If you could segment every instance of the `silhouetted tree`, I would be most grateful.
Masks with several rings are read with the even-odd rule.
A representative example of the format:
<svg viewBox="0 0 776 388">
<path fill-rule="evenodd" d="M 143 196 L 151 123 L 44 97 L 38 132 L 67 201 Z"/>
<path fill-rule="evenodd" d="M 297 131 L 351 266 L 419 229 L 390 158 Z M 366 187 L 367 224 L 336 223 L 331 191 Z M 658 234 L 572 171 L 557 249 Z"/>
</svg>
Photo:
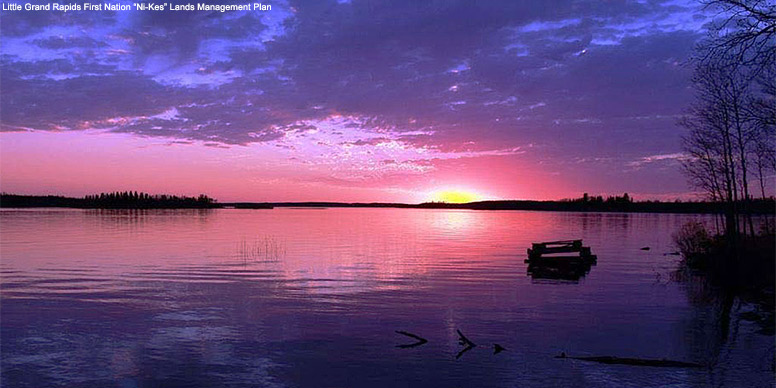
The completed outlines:
<svg viewBox="0 0 776 388">
<path fill-rule="evenodd" d="M 201 193 L 198 197 L 191 197 L 167 195 L 148 195 L 150 194 L 134 191 L 126 191 L 124 192 L 102 193 L 98 195 L 88 195 L 84 197 L 85 207 L 112 208 L 192 208 L 217 207 L 215 200 Z"/>
<path fill-rule="evenodd" d="M 776 60 L 776 51 L 774 43 L 776 39 L 776 3 L 772 1 L 754 0 L 702 0 L 706 7 L 720 12 L 721 18 L 710 24 L 708 39 L 702 42 L 700 48 L 700 57 L 703 61 L 720 62 L 732 67 L 744 66 L 750 68 L 747 72 L 751 76 L 756 77 L 771 66 Z"/>
<path fill-rule="evenodd" d="M 699 47 L 693 81 L 696 92 L 696 103 L 679 123 L 689 131 L 683 140 L 684 149 L 688 156 L 683 162 L 684 168 L 692 184 L 706 192 L 710 200 L 726 202 L 724 231 L 732 243 L 742 231 L 754 235 L 755 231 L 751 215 L 752 199 L 750 183 L 756 179 L 759 183 L 761 196 L 766 199 L 765 180 L 770 170 L 776 171 L 776 164 L 769 163 L 773 148 L 773 140 L 776 124 L 776 3 L 756 0 L 708 0 L 706 4 L 722 11 L 723 17 L 710 28 L 710 35 Z"/>
</svg>

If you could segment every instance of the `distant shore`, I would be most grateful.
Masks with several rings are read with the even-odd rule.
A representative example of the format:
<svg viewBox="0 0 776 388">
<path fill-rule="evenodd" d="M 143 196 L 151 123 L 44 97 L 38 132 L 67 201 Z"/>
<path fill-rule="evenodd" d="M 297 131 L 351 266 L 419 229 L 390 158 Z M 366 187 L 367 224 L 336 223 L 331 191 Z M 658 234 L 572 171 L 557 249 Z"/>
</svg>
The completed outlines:
<svg viewBox="0 0 776 388">
<path fill-rule="evenodd" d="M 51 195 L 46 196 L 24 195 L 17 195 L 4 193 L 0 194 L 0 208 L 31 208 L 36 207 L 59 208 L 106 209 L 198 209 L 223 207 L 213 199 L 204 195 L 193 197 L 166 195 L 151 195 L 146 193 L 125 191 L 119 192 L 104 193 L 77 198 Z"/>
<path fill-rule="evenodd" d="M 252 205 L 275 207 L 325 208 L 397 208 L 495 210 L 549 211 L 572 212 L 613 212 L 711 214 L 723 213 L 724 209 L 723 204 L 712 202 L 659 202 L 655 201 L 633 202 L 626 205 L 622 204 L 588 204 L 570 201 L 497 200 L 499 201 L 482 201 L 466 203 L 443 203 L 435 202 L 416 204 L 390 203 L 350 203 L 328 202 L 289 202 L 245 203 L 223 203 L 224 207 L 248 208 Z M 752 214 L 773 214 L 776 207 L 776 202 L 772 200 L 753 200 Z"/>
<path fill-rule="evenodd" d="M 78 198 L 59 196 L 43 196 L 0 194 L 0 208 L 29 208 L 36 207 L 98 209 L 168 209 L 209 208 L 266 209 L 286 207 L 315 208 L 397 208 L 442 209 L 500 210 L 552 211 L 575 212 L 607 212 L 715 214 L 724 212 L 723 204 L 715 202 L 682 202 L 636 201 L 622 200 L 623 197 L 611 197 L 605 200 L 600 197 L 550 201 L 516 200 L 481 201 L 466 203 L 431 202 L 416 204 L 371 202 L 367 203 L 321 202 L 218 202 L 193 198 L 168 196 L 148 196 L 146 200 L 141 193 L 140 199 L 129 199 L 109 201 L 93 196 Z M 751 200 L 751 208 L 752 214 L 773 214 L 776 204 L 773 198 Z"/>
</svg>

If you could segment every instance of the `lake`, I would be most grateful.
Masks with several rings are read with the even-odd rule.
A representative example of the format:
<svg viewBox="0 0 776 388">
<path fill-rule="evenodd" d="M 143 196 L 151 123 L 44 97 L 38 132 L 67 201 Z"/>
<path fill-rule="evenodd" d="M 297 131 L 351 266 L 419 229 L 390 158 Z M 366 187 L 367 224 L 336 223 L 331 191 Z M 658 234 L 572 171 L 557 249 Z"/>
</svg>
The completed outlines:
<svg viewBox="0 0 776 388">
<path fill-rule="evenodd" d="M 760 333 L 761 328 L 746 315 L 755 307 L 736 301 L 727 323 L 712 290 L 672 276 L 680 257 L 673 255 L 671 235 L 687 220 L 712 220 L 700 215 L 447 210 L 431 209 L 311 209 L 278 208 L 271 210 L 133 210 L 7 209 L 0 211 L 0 332 L 2 387 L 543 387 L 773 387 L 774 337 Z M 524 259 L 532 242 L 579 238 L 598 255 L 598 264 L 578 279 L 529 274 Z M 573 356 L 606 355 L 691 361 L 710 366 L 702 369 L 664 368 L 609 365 L 553 357 L 563 352 Z M 407 349 L 398 346 L 416 341 L 395 331 L 400 329 L 426 338 L 428 343 Z M 460 356 L 457 329 L 478 345 Z M 507 349 L 494 355 L 495 342 Z"/>
</svg>

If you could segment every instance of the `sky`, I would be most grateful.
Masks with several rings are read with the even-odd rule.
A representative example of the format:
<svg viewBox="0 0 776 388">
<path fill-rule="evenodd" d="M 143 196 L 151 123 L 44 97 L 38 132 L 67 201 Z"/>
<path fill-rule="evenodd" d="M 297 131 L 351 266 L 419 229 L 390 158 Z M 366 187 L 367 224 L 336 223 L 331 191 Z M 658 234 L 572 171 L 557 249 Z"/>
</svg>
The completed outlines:
<svg viewBox="0 0 776 388">
<path fill-rule="evenodd" d="M 191 195 L 205 193 L 222 201 L 344 201 L 417 202 L 449 198 L 484 199 L 554 199 L 627 192 L 638 199 L 674 199 L 694 196 L 680 168 L 682 130 L 676 122 L 693 101 L 688 60 L 712 15 L 695 0 L 641 1 L 515 0 L 469 1 L 366 1 L 293 0 L 265 2 L 272 10 L 223 12 L 3 11 L 0 21 L 0 190 L 11 193 L 80 195 L 122 190 Z"/>
</svg>

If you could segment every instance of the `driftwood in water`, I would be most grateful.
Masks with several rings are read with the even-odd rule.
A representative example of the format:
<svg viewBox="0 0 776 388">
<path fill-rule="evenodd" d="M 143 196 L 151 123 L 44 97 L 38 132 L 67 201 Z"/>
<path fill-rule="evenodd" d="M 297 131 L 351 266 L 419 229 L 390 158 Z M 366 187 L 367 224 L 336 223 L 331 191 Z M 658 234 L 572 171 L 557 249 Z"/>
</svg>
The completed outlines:
<svg viewBox="0 0 776 388">
<path fill-rule="evenodd" d="M 459 344 L 462 345 L 473 347 L 476 347 L 476 344 L 475 344 L 466 337 L 463 334 L 460 330 L 457 330 L 457 332 L 459 336 Z"/>
<path fill-rule="evenodd" d="M 651 359 L 627 358 L 608 356 L 600 356 L 576 357 L 566 356 L 564 352 L 554 358 L 571 359 L 608 364 L 614 364 L 638 366 L 663 367 L 690 368 L 703 368 L 703 365 L 695 363 L 671 360 L 659 359 L 661 360 Z"/>
<path fill-rule="evenodd" d="M 420 346 L 428 342 L 429 341 L 424 338 L 419 336 L 405 331 L 396 331 L 396 333 L 406 336 L 410 337 L 417 340 L 417 342 L 410 344 L 397 345 L 398 348 L 411 348 L 415 347 Z"/>
<path fill-rule="evenodd" d="M 460 330 L 456 330 L 459 336 L 459 344 L 463 346 L 465 346 L 465 348 L 460 351 L 456 356 L 455 358 L 458 359 L 466 352 L 472 349 L 477 346 L 477 345 L 470 340 L 465 336 L 463 334 Z"/>
</svg>

